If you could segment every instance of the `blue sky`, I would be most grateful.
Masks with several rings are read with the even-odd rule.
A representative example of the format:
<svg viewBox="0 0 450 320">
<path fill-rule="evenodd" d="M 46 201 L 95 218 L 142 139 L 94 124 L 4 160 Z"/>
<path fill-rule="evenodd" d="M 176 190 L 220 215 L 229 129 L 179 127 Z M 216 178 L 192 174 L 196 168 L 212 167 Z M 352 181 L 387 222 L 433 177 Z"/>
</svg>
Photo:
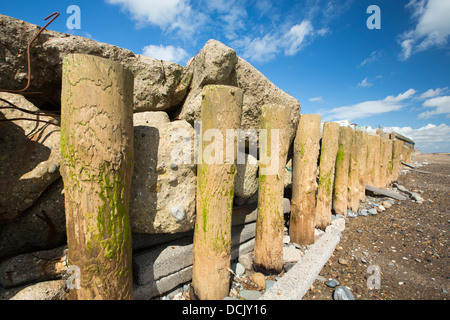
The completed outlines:
<svg viewBox="0 0 450 320">
<path fill-rule="evenodd" d="M 235 49 L 239 55 L 248 61 L 279 87 L 300 101 L 303 114 L 312 113 L 321 114 L 324 121 L 342 120 L 347 119 L 360 125 L 375 128 L 380 125 L 387 130 L 393 129 L 414 139 L 418 148 L 424 152 L 450 152 L 450 0 L 384 0 L 300 1 L 178 0 L 119 0 L 73 1 L 56 0 L 42 1 L 20 0 L 0 0 L 0 13 L 40 25 L 45 25 L 44 18 L 56 10 L 62 14 L 48 29 L 83 36 L 129 49 L 136 53 L 176 62 L 183 65 L 203 47 L 207 40 L 214 38 Z M 66 11 L 70 5 L 77 5 L 81 10 L 81 29 L 68 29 L 66 23 L 71 14 Z M 380 29 L 369 29 L 366 22 L 374 12 L 366 12 L 370 4 L 380 7 Z"/>
</svg>

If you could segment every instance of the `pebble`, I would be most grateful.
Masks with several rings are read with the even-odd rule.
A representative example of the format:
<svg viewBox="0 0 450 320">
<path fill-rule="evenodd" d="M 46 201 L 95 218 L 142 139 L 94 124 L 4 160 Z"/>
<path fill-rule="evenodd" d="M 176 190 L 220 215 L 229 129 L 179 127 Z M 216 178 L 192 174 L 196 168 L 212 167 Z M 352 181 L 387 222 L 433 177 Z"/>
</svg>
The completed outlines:
<svg viewBox="0 0 450 320">
<path fill-rule="evenodd" d="M 242 276 L 245 272 L 245 267 L 240 263 L 239 262 L 231 264 L 231 268 L 234 273 L 238 276 Z"/>
<path fill-rule="evenodd" d="M 378 213 L 376 208 L 372 208 L 368 210 L 368 213 L 372 215 L 376 215 Z"/>
<path fill-rule="evenodd" d="M 257 272 L 253 274 L 252 277 L 251 276 L 253 282 L 257 285 L 263 288 L 267 287 L 266 286 L 265 276 L 261 273 Z"/>
<path fill-rule="evenodd" d="M 357 216 L 353 211 L 349 210 L 347 212 L 347 216 L 351 218 L 353 218 Z"/>
<path fill-rule="evenodd" d="M 177 221 L 181 221 L 184 219 L 185 215 L 185 210 L 183 206 L 175 206 L 170 209 L 171 214 Z"/>
<path fill-rule="evenodd" d="M 340 284 L 336 279 L 332 279 L 325 282 L 325 283 L 328 287 L 333 288 L 334 288 Z"/>
<path fill-rule="evenodd" d="M 57 165 L 53 163 L 52 163 L 48 169 L 48 173 L 52 174 L 56 172 L 57 170 Z"/>
<path fill-rule="evenodd" d="M 347 265 L 348 263 L 348 261 L 347 260 L 343 258 L 339 258 L 338 262 L 343 265 Z"/>
<path fill-rule="evenodd" d="M 376 210 L 379 212 L 382 212 L 386 210 L 384 206 L 380 205 L 379 205 Z"/>
<path fill-rule="evenodd" d="M 360 234 L 364 232 L 361 230 L 357 230 L 358 231 L 356 232 Z"/>
<path fill-rule="evenodd" d="M 255 300 L 259 299 L 262 295 L 263 294 L 259 291 L 247 290 L 242 290 L 239 292 L 239 296 L 242 298 L 246 300 Z"/>
<path fill-rule="evenodd" d="M 253 261 L 253 252 L 250 252 L 240 256 L 238 259 L 239 263 L 247 270 L 251 270 L 252 269 Z"/>
<path fill-rule="evenodd" d="M 326 278 L 320 275 L 318 275 L 316 279 L 317 280 L 321 282 L 323 282 L 327 281 Z"/>
<path fill-rule="evenodd" d="M 178 165 L 174 163 L 172 163 L 171 162 L 170 167 L 172 170 L 176 170 L 178 167 Z"/>
<path fill-rule="evenodd" d="M 336 288 L 333 294 L 333 299 L 336 300 L 355 300 L 349 288 L 345 286 L 340 286 Z"/>
<path fill-rule="evenodd" d="M 385 207 L 387 209 L 391 207 L 393 205 L 391 203 L 387 201 L 383 201 L 382 203 L 383 207 Z"/>
<path fill-rule="evenodd" d="M 368 213 L 367 209 L 361 209 L 359 213 L 359 215 L 363 216 L 367 216 L 368 214 Z"/>
</svg>

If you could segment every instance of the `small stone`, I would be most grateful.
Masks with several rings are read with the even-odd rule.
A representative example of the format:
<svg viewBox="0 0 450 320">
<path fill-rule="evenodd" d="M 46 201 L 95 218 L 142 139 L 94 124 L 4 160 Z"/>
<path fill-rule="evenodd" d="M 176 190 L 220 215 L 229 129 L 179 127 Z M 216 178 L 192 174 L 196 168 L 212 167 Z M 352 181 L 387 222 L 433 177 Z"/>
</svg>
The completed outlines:
<svg viewBox="0 0 450 320">
<path fill-rule="evenodd" d="M 242 276 L 245 272 L 245 268 L 244 267 L 241 263 L 237 262 L 239 263 L 235 263 L 231 264 L 231 268 L 234 273 L 238 276 Z"/>
<path fill-rule="evenodd" d="M 367 262 L 363 257 L 361 260 L 362 263 L 366 264 Z"/>
<path fill-rule="evenodd" d="M 382 203 L 383 207 L 385 207 L 387 209 L 393 206 L 392 205 L 392 204 L 387 201 L 383 201 Z"/>
<path fill-rule="evenodd" d="M 353 211 L 349 210 L 347 212 L 347 216 L 351 218 L 355 218 L 357 216 Z"/>
<path fill-rule="evenodd" d="M 376 211 L 380 213 L 386 210 L 384 206 L 380 205 L 376 208 Z"/>
<path fill-rule="evenodd" d="M 316 279 L 317 280 L 321 282 L 323 282 L 327 281 L 326 278 L 320 275 L 318 275 Z"/>
<path fill-rule="evenodd" d="M 357 230 L 358 231 L 356 232 L 360 234 L 364 232 L 361 230 Z"/>
<path fill-rule="evenodd" d="M 283 235 L 283 244 L 289 244 L 290 240 L 290 236 L 289 235 L 285 235 L 284 237 Z"/>
<path fill-rule="evenodd" d="M 48 173 L 53 174 L 58 170 L 56 169 L 58 169 L 56 164 L 52 163 L 49 167 L 48 169 Z"/>
<path fill-rule="evenodd" d="M 368 210 L 368 213 L 372 215 L 377 215 L 377 213 L 378 213 L 376 208 L 372 208 Z"/>
<path fill-rule="evenodd" d="M 247 270 L 251 270 L 252 269 L 253 261 L 253 252 L 250 252 L 240 256 L 238 259 L 239 263 Z"/>
<path fill-rule="evenodd" d="M 257 285 L 263 288 L 265 288 L 266 284 L 265 277 L 262 273 L 257 272 L 253 274 L 252 277 L 251 276 L 253 282 Z"/>
<path fill-rule="evenodd" d="M 333 299 L 336 300 L 355 300 L 349 288 L 345 286 L 340 286 L 336 288 L 333 294 Z"/>
<path fill-rule="evenodd" d="M 348 263 L 348 261 L 347 260 L 343 258 L 339 258 L 338 262 L 343 265 L 347 265 Z"/>
<path fill-rule="evenodd" d="M 242 290 L 239 292 L 239 296 L 242 298 L 246 300 L 255 300 L 259 299 L 262 295 L 263 294 L 259 291 L 247 290 Z"/>
<path fill-rule="evenodd" d="M 182 221 L 184 218 L 186 213 L 184 207 L 180 206 L 175 206 L 171 208 L 170 211 L 173 217 L 178 221 Z"/>
<path fill-rule="evenodd" d="M 361 209 L 358 214 L 362 216 L 367 216 L 368 215 L 368 211 L 365 209 Z"/>
<path fill-rule="evenodd" d="M 325 283 L 328 287 L 333 288 L 334 288 L 339 285 L 339 283 L 336 279 L 332 279 L 325 282 Z"/>
<path fill-rule="evenodd" d="M 172 170 L 176 170 L 178 167 L 178 165 L 174 163 L 172 163 L 171 162 L 170 167 Z"/>
</svg>

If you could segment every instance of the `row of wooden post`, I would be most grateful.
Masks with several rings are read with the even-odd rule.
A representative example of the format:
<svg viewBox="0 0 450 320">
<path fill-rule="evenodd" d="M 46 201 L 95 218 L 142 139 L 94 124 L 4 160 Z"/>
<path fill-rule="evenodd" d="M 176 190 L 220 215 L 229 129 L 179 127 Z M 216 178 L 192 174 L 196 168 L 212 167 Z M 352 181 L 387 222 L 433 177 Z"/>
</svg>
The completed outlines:
<svg viewBox="0 0 450 320">
<path fill-rule="evenodd" d="M 133 75 L 113 61 L 87 55 L 73 54 L 65 57 L 63 65 L 61 128 L 61 174 L 64 180 L 68 250 L 68 264 L 79 271 L 77 285 L 71 288 L 69 297 L 75 299 L 132 299 L 133 295 L 129 208 L 130 188 L 133 169 Z M 347 208 L 357 212 L 360 201 L 364 200 L 366 183 L 383 188 L 398 175 L 400 154 L 405 152 L 400 142 L 368 134 L 330 122 L 324 123 L 321 135 L 321 117 L 317 115 L 301 115 L 293 144 L 293 174 L 291 211 L 289 232 L 292 241 L 302 245 L 314 243 L 314 227 L 325 228 L 331 223 L 331 210 L 346 216 Z M 228 295 L 230 283 L 231 224 L 236 168 L 236 151 L 233 164 L 228 162 L 224 151 L 223 163 L 211 164 L 201 161 L 197 168 L 196 222 L 194 235 L 192 287 L 199 299 L 222 299 Z M 283 235 L 284 227 L 283 206 L 285 165 L 290 144 L 288 130 L 291 114 L 288 107 L 277 105 L 264 105 L 261 111 L 261 129 L 267 129 L 269 138 L 259 141 L 259 156 L 271 155 L 276 149 L 277 165 L 275 172 L 267 173 L 268 163 L 260 162 L 257 221 L 254 254 L 254 268 L 267 273 L 279 273 L 283 267 Z M 235 87 L 219 85 L 208 85 L 203 88 L 201 106 L 202 133 L 209 129 L 217 129 L 226 137 L 226 129 L 240 129 L 243 98 L 243 91 Z M 273 144 L 270 136 L 274 129 L 278 129 L 278 143 Z M 213 141 L 202 140 L 202 151 Z M 224 138 L 223 150 L 227 150 L 227 142 Z"/>
</svg>

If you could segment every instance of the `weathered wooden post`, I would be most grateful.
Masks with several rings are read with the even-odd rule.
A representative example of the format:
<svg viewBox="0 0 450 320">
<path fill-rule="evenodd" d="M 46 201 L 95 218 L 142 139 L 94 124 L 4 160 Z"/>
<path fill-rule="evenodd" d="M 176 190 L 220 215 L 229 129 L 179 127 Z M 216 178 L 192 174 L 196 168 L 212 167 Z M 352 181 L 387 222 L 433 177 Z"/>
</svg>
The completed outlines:
<svg viewBox="0 0 450 320">
<path fill-rule="evenodd" d="M 196 295 L 202 300 L 213 300 L 222 299 L 228 295 L 230 277 L 229 272 L 231 253 L 231 224 L 237 156 L 235 139 L 225 139 L 228 130 L 232 129 L 235 133 L 240 127 L 243 98 L 243 90 L 236 87 L 221 85 L 208 85 L 203 88 L 201 106 L 201 119 L 202 123 L 201 136 L 202 146 L 199 155 L 202 159 L 197 168 L 197 200 L 196 208 L 197 212 L 194 236 L 193 255 L 193 275 L 192 284 Z M 229 154 L 232 149 L 233 154 Z"/>
<path fill-rule="evenodd" d="M 361 145 L 361 155 L 359 161 L 358 159 L 359 171 L 359 199 L 361 202 L 365 202 L 365 186 L 367 179 L 367 166 L 368 144 L 368 135 L 366 132 L 362 132 Z"/>
<path fill-rule="evenodd" d="M 333 199 L 332 203 L 333 209 L 336 212 L 334 213 L 346 216 L 347 214 L 347 204 L 348 182 L 349 173 L 350 155 L 353 131 L 351 127 L 340 127 L 339 131 L 338 150 L 336 158 L 335 177 L 333 192 Z"/>
<path fill-rule="evenodd" d="M 366 176 L 367 182 L 366 182 L 368 185 L 375 186 L 374 182 L 375 170 L 375 154 L 376 150 L 377 136 L 373 134 L 369 134 L 368 137 L 367 159 L 366 164 Z"/>
<path fill-rule="evenodd" d="M 359 174 L 360 176 L 359 162 L 361 158 L 363 133 L 359 130 L 355 130 L 353 133 L 350 160 L 349 178 L 348 185 L 348 208 L 354 212 L 356 212 L 359 210 L 360 190 L 360 185 Z"/>
<path fill-rule="evenodd" d="M 312 114 L 301 114 L 294 143 L 293 156 L 293 171 L 292 194 L 289 233 L 291 241 L 301 245 L 314 244 L 315 218 L 315 212 L 316 200 L 315 195 L 317 188 L 317 184 L 318 166 L 317 166 L 319 150 L 321 116 Z"/>
<path fill-rule="evenodd" d="M 71 54 L 64 57 L 63 68 L 61 126 L 61 173 L 64 183 L 69 268 L 79 269 L 80 287 L 71 289 L 69 295 L 70 299 L 133 299 L 132 274 L 132 257 L 131 234 L 129 218 L 129 201 L 134 159 L 133 141 L 134 137 L 133 122 L 133 74 L 119 64 L 106 59 L 88 55 Z"/>
<path fill-rule="evenodd" d="M 387 141 L 387 158 L 386 177 L 386 185 L 388 185 L 392 182 L 393 178 L 393 140 L 389 139 Z"/>
<path fill-rule="evenodd" d="M 381 172 L 381 137 L 378 135 L 376 135 L 374 140 L 374 150 L 373 179 L 373 186 L 380 188 L 381 186 L 380 178 Z"/>
<path fill-rule="evenodd" d="M 335 170 L 336 162 L 336 158 L 338 150 L 339 131 L 340 125 L 335 122 L 324 122 L 323 129 L 322 138 L 320 150 L 319 179 L 316 206 L 316 227 L 317 227 L 323 230 L 331 223 L 331 212 L 332 202 Z"/>
<path fill-rule="evenodd" d="M 393 163 L 393 173 L 392 180 L 395 181 L 398 179 L 399 172 L 400 168 L 401 154 L 403 143 L 401 140 L 393 140 L 393 149 L 392 153 Z"/>
<path fill-rule="evenodd" d="M 382 136 L 381 139 L 381 143 L 380 164 L 380 188 L 385 188 L 387 185 L 387 178 L 388 158 L 388 138 Z"/>
<path fill-rule="evenodd" d="M 254 268 L 264 273 L 278 273 L 282 271 L 283 265 L 283 235 L 284 227 L 283 204 L 285 166 L 287 159 L 287 155 L 289 148 L 289 142 L 288 131 L 291 113 L 288 107 L 280 105 L 265 105 L 262 107 L 261 120 L 261 128 L 259 141 L 260 151 L 259 183 L 258 196 L 258 213 L 256 227 L 254 254 Z M 268 133 L 263 139 L 261 133 Z"/>
<path fill-rule="evenodd" d="M 409 148 L 407 146 L 403 145 L 402 148 L 402 152 L 401 161 L 407 162 L 408 150 Z"/>
</svg>

